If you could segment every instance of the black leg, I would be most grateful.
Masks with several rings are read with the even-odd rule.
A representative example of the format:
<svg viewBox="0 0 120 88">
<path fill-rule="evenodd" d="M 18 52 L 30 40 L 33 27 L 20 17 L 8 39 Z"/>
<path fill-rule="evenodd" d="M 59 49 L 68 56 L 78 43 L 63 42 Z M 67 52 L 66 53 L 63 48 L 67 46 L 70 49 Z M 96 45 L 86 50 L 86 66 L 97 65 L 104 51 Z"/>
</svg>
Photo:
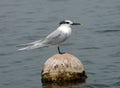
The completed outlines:
<svg viewBox="0 0 120 88">
<path fill-rule="evenodd" d="M 64 54 L 66 52 L 61 52 L 59 47 L 58 45 L 58 50 L 59 54 Z"/>
</svg>

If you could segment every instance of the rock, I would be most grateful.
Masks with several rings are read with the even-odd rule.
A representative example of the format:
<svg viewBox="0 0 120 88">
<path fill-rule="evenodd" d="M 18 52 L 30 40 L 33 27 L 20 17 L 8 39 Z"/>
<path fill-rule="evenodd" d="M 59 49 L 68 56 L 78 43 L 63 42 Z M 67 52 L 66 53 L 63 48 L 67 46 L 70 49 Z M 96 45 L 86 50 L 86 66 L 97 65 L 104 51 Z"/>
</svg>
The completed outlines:
<svg viewBox="0 0 120 88">
<path fill-rule="evenodd" d="M 70 54 L 66 53 L 64 54 L 57 54 L 51 57 L 44 63 L 43 68 L 41 73 L 42 77 L 42 82 L 55 82 L 68 81 L 81 80 L 85 80 L 87 77 L 85 73 L 85 71 L 84 67 L 81 62 L 78 58 Z"/>
</svg>

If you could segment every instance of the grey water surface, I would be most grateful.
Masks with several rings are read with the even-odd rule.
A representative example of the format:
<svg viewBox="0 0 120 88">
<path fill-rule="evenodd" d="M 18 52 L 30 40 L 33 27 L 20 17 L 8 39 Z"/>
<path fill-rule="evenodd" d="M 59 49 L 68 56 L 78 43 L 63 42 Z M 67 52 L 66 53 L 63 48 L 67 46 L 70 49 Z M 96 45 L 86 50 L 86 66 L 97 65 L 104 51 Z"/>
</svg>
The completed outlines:
<svg viewBox="0 0 120 88">
<path fill-rule="evenodd" d="M 120 0 L 0 0 L 0 88 L 120 88 Z M 83 63 L 88 77 L 85 83 L 81 84 L 77 84 L 63 85 L 46 85 L 48 84 L 43 85 L 41 81 L 41 73 L 42 67 L 44 63 L 48 58 L 57 53 L 57 48 L 44 48 L 27 51 L 17 51 L 18 47 L 16 47 L 17 45 L 31 42 L 40 39 L 44 37 L 57 28 L 59 22 L 66 19 L 71 20 L 75 22 L 79 22 L 83 25 L 79 26 L 75 26 L 71 28 L 73 28 L 73 32 L 71 36 L 61 47 L 62 50 L 78 57 Z"/>
</svg>

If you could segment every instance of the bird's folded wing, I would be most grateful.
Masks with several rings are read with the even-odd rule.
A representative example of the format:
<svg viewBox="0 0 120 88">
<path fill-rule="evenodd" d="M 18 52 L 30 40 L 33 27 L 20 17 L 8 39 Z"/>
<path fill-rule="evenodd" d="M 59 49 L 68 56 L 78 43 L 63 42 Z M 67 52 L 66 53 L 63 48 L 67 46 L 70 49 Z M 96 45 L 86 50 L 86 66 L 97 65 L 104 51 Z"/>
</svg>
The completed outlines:
<svg viewBox="0 0 120 88">
<path fill-rule="evenodd" d="M 59 30 L 56 30 L 51 33 L 45 38 L 45 42 L 48 44 L 54 44 L 52 45 L 57 44 L 58 44 L 64 41 L 65 39 L 66 41 L 66 36 L 67 35 L 63 34 L 63 32 Z"/>
</svg>

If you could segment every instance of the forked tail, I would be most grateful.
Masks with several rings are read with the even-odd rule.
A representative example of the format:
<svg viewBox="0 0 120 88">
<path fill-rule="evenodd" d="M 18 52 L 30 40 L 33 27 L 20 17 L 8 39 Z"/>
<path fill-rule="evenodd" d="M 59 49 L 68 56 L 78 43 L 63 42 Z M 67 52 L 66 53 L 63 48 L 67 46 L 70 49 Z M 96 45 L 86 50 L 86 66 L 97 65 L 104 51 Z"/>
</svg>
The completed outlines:
<svg viewBox="0 0 120 88">
<path fill-rule="evenodd" d="M 25 47 L 18 49 L 19 50 L 29 50 L 38 48 L 43 47 L 45 47 L 45 45 L 39 44 L 35 44 L 33 45 L 29 45 Z"/>
<path fill-rule="evenodd" d="M 38 48 L 47 46 L 41 42 L 43 41 L 41 40 L 40 40 L 30 43 L 19 45 L 19 47 L 24 47 L 19 49 L 17 50 L 29 50 Z"/>
</svg>

